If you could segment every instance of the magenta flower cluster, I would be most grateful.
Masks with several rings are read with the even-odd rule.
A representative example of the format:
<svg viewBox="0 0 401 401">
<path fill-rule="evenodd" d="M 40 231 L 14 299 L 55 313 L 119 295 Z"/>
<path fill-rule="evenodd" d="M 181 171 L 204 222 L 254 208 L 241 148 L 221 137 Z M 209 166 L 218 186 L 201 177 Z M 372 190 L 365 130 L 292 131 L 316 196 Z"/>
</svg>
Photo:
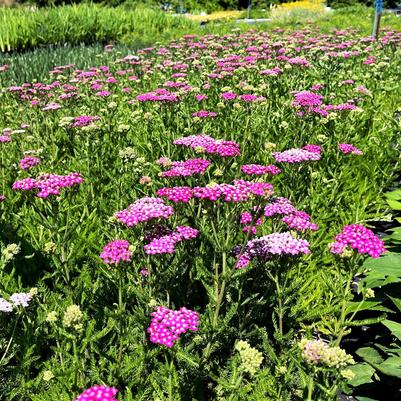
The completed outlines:
<svg viewBox="0 0 401 401">
<path fill-rule="evenodd" d="M 178 95 L 173 92 L 169 91 L 165 89 L 158 89 L 154 91 L 138 95 L 136 99 L 140 102 L 155 102 L 172 103 L 177 102 L 180 100 Z"/>
<path fill-rule="evenodd" d="M 104 385 L 95 385 L 85 391 L 74 400 L 77 401 L 119 401 L 115 397 L 118 392 L 119 391 L 115 388 L 108 387 Z"/>
<path fill-rule="evenodd" d="M 34 189 L 38 190 L 35 196 L 42 198 L 46 198 L 52 195 L 60 195 L 60 190 L 63 188 L 71 187 L 79 184 L 83 182 L 83 178 L 81 174 L 74 172 L 64 175 L 41 174 L 37 179 L 27 178 L 13 182 L 12 189 L 16 190 L 29 191 Z"/>
<path fill-rule="evenodd" d="M 320 160 L 321 156 L 319 152 L 313 152 L 303 149 L 294 148 L 281 152 L 273 152 L 273 156 L 277 162 L 284 162 L 292 164 L 294 163 L 298 163 L 306 161 L 316 161 Z"/>
<path fill-rule="evenodd" d="M 162 188 L 157 191 L 157 196 L 163 196 L 176 203 L 181 202 L 187 202 L 194 197 L 195 198 L 206 200 L 215 201 L 222 199 L 227 202 L 244 202 L 248 200 L 250 196 L 267 196 L 273 194 L 273 187 L 270 183 L 260 182 L 253 182 L 242 180 L 235 180 L 233 184 L 217 184 L 205 187 L 196 187 L 192 188 L 188 187 L 182 187 Z"/>
<path fill-rule="evenodd" d="M 362 155 L 363 153 L 362 151 L 351 144 L 348 144 L 342 143 L 338 145 L 339 150 L 343 153 L 346 154 Z"/>
<path fill-rule="evenodd" d="M 115 240 L 104 246 L 103 251 L 100 255 L 100 258 L 107 264 L 118 264 L 122 262 L 131 262 L 132 253 L 129 248 L 130 246 L 129 242 L 125 240 Z"/>
<path fill-rule="evenodd" d="M 154 238 L 150 243 L 144 246 L 145 252 L 147 254 L 157 254 L 174 253 L 176 244 L 184 240 L 188 240 L 198 237 L 199 231 L 191 227 L 187 226 L 177 226 L 176 231 L 162 236 L 158 238 Z"/>
<path fill-rule="evenodd" d="M 273 165 L 269 165 L 265 166 L 257 164 L 247 164 L 249 165 L 245 165 L 241 166 L 241 171 L 246 174 L 249 175 L 263 175 L 267 174 L 276 175 L 281 173 L 281 171 L 277 166 Z"/>
<path fill-rule="evenodd" d="M 71 127 L 75 128 L 76 127 L 82 127 L 92 125 L 95 121 L 100 120 L 100 117 L 98 116 L 90 116 L 82 115 L 84 116 L 80 116 L 74 117 L 74 121 L 73 122 L 71 125 Z"/>
<path fill-rule="evenodd" d="M 24 170 L 27 170 L 32 168 L 37 165 L 41 162 L 41 159 L 37 157 L 28 156 L 20 160 L 19 165 L 20 168 Z"/>
<path fill-rule="evenodd" d="M 160 198 L 152 197 L 146 197 L 139 199 L 132 204 L 128 206 L 128 208 L 121 211 L 116 212 L 114 215 L 117 220 L 125 225 L 129 227 L 135 226 L 141 222 L 145 222 L 153 219 L 162 218 L 166 219 L 173 215 L 174 211 L 173 207 L 166 205 L 164 200 Z"/>
<path fill-rule="evenodd" d="M 386 252 L 386 248 L 384 246 L 384 242 L 369 229 L 359 224 L 350 225 L 344 226 L 342 232 L 335 237 L 335 242 L 332 243 L 330 247 L 330 252 L 334 254 L 342 254 L 347 247 L 354 249 L 361 255 L 366 254 L 374 258 L 379 258 L 382 254 Z"/>
<path fill-rule="evenodd" d="M 202 119 L 209 118 L 213 118 L 217 116 L 217 113 L 215 112 L 203 110 L 200 110 L 200 111 L 192 113 L 193 118 L 194 117 L 197 117 Z"/>
<path fill-rule="evenodd" d="M 184 161 L 175 161 L 171 163 L 171 168 L 160 175 L 163 177 L 184 177 L 191 176 L 195 174 L 204 174 L 207 169 L 211 163 L 211 162 L 205 159 L 191 159 Z"/>
<path fill-rule="evenodd" d="M 231 157 L 240 155 L 240 149 L 239 144 L 233 141 L 217 140 L 207 135 L 201 134 L 199 135 L 193 135 L 185 137 L 178 139 L 173 142 L 176 145 L 182 145 L 197 150 L 201 150 L 209 154 L 216 154 L 222 157 Z"/>
<path fill-rule="evenodd" d="M 199 314 L 196 312 L 183 307 L 176 311 L 163 306 L 158 306 L 155 311 L 151 313 L 152 319 L 148 331 L 150 335 L 150 341 L 153 343 L 164 345 L 169 348 L 171 348 L 181 335 L 188 331 L 192 331 L 196 332 L 198 330 L 199 320 Z"/>
</svg>

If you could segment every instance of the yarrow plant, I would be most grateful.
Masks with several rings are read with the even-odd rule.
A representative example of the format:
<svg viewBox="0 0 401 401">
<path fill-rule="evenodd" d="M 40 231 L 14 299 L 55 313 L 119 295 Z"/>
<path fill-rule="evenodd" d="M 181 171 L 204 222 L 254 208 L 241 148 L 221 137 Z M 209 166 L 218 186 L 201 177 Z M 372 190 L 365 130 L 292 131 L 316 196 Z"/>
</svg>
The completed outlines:
<svg viewBox="0 0 401 401">
<path fill-rule="evenodd" d="M 308 241 L 301 239 L 297 239 L 288 232 L 284 232 L 282 233 L 273 233 L 248 241 L 243 249 L 240 245 L 233 251 L 234 256 L 239 255 L 236 268 L 243 268 L 249 265 L 253 259 L 269 260 L 275 257 L 279 257 L 289 255 L 293 256 L 300 255 L 306 255 L 310 253 L 309 245 Z"/>
<path fill-rule="evenodd" d="M 106 245 L 103 249 L 103 251 L 100 255 L 100 258 L 107 264 L 111 264 L 116 265 L 122 262 L 131 262 L 132 253 L 130 250 L 130 245 L 128 241 L 124 240 L 114 240 Z"/>
<path fill-rule="evenodd" d="M 207 135 L 202 134 L 200 135 L 193 135 L 175 140 L 172 144 L 179 145 L 192 148 L 197 151 L 202 151 L 209 154 L 216 154 L 221 157 L 231 157 L 240 155 L 240 149 L 239 144 L 233 141 L 217 140 Z"/>
<path fill-rule="evenodd" d="M 347 154 L 362 155 L 363 153 L 363 152 L 354 146 L 350 144 L 348 144 L 342 143 L 338 145 L 339 149 L 342 153 Z"/>
<path fill-rule="evenodd" d="M 184 240 L 188 240 L 198 237 L 199 231 L 193 228 L 186 226 L 178 226 L 174 232 L 154 238 L 150 242 L 150 243 L 144 246 L 145 253 L 150 255 L 157 254 L 174 253 L 176 244 Z"/>
<path fill-rule="evenodd" d="M 74 172 L 63 176 L 62 175 L 44 174 L 35 179 L 31 178 L 27 178 L 17 181 L 12 185 L 12 189 L 17 190 L 26 191 L 37 190 L 36 196 L 40 198 L 46 198 L 52 195 L 61 195 L 61 189 L 75 186 L 82 183 L 84 181 L 83 176 L 79 173 Z"/>
<path fill-rule="evenodd" d="M 303 149 L 299 149 L 293 148 L 295 149 L 291 149 L 281 152 L 272 152 L 273 156 L 277 162 L 295 164 L 293 163 L 298 163 L 306 161 L 316 161 L 320 160 L 321 156 L 319 152 Z"/>
<path fill-rule="evenodd" d="M 145 197 L 140 199 L 139 199 L 132 204 L 126 209 L 121 211 L 116 212 L 114 215 L 117 220 L 122 223 L 128 227 L 132 227 L 137 225 L 142 222 L 146 222 L 155 219 L 159 219 L 161 218 L 166 219 L 170 217 L 175 213 L 173 207 L 166 205 L 164 200 L 160 198 L 152 197 Z"/>
<path fill-rule="evenodd" d="M 155 311 L 151 313 L 152 319 L 148 331 L 150 335 L 150 342 L 163 345 L 169 348 L 173 347 L 173 346 L 180 336 L 188 331 L 198 331 L 199 321 L 199 314 L 196 312 L 183 307 L 176 311 L 163 306 L 158 306 Z"/>
<path fill-rule="evenodd" d="M 117 388 L 108 387 L 104 385 L 96 385 L 87 389 L 74 400 L 77 401 L 119 401 L 115 397 L 118 392 Z"/>
<path fill-rule="evenodd" d="M 28 156 L 20 160 L 19 165 L 22 170 L 27 170 L 32 168 L 37 165 L 41 162 L 41 159 L 37 157 Z"/>
<path fill-rule="evenodd" d="M 344 226 L 342 232 L 335 237 L 335 241 L 330 246 L 330 253 L 342 255 L 348 247 L 355 250 L 362 255 L 367 254 L 374 258 L 378 258 L 387 251 L 384 246 L 384 242 L 377 237 L 372 231 L 361 225 L 357 224 L 351 224 L 353 225 Z"/>
</svg>

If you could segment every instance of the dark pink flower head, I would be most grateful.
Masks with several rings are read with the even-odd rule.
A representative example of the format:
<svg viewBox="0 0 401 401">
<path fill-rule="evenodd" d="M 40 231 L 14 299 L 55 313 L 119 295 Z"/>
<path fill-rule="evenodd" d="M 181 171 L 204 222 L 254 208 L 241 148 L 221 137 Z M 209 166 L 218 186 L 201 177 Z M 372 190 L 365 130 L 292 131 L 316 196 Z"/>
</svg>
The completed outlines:
<svg viewBox="0 0 401 401">
<path fill-rule="evenodd" d="M 362 155 L 363 153 L 363 152 L 354 146 L 350 144 L 341 143 L 343 144 L 339 144 L 338 148 L 342 153 L 347 154 Z"/>
<path fill-rule="evenodd" d="M 115 397 L 118 391 L 117 389 L 108 387 L 103 385 L 96 385 L 86 390 L 74 400 L 76 401 L 119 401 Z"/>
<path fill-rule="evenodd" d="M 309 109 L 311 108 L 315 108 L 321 106 L 323 103 L 323 96 L 310 91 L 301 91 L 294 94 L 295 99 L 292 103 L 293 106 L 298 106 Z"/>
<path fill-rule="evenodd" d="M 183 177 L 192 176 L 195 174 L 204 174 L 211 163 L 205 159 L 191 159 L 184 161 L 175 161 L 171 163 L 171 168 L 167 171 L 164 172 L 160 175 L 163 177 Z"/>
<path fill-rule="evenodd" d="M 175 203 L 181 202 L 188 203 L 193 197 L 193 192 L 192 188 L 184 186 L 182 187 L 161 188 L 157 191 L 157 195 L 165 197 L 169 200 L 174 202 Z"/>
<path fill-rule="evenodd" d="M 383 241 L 378 237 L 372 231 L 361 225 L 354 224 L 343 227 L 342 232 L 335 237 L 335 242 L 332 243 L 330 249 L 331 253 L 338 254 L 342 254 L 348 246 L 362 255 L 367 254 L 374 258 L 379 258 L 382 254 L 386 252 Z"/>
<path fill-rule="evenodd" d="M 305 146 L 302 149 L 306 150 L 310 152 L 320 154 L 321 152 L 321 146 L 313 144 L 309 144 Z"/>
<path fill-rule="evenodd" d="M 202 119 L 207 118 L 213 118 L 217 116 L 217 113 L 215 112 L 203 110 L 200 110 L 200 111 L 192 113 L 192 114 L 193 117 L 197 117 Z"/>
<path fill-rule="evenodd" d="M 200 135 L 193 135 L 175 140 L 173 144 L 193 148 L 191 149 L 202 151 L 209 154 L 216 154 L 222 157 L 228 157 L 239 156 L 240 154 L 239 144 L 233 141 L 219 140 L 213 138 L 207 135 L 202 134 Z"/>
<path fill-rule="evenodd" d="M 40 175 L 37 179 L 27 178 L 20 180 L 14 182 L 12 189 L 17 190 L 28 191 L 34 189 L 38 189 L 36 196 L 42 198 L 46 198 L 52 195 L 60 195 L 61 188 L 66 188 L 75 186 L 82 183 L 83 179 L 82 175 L 78 173 L 73 172 L 66 175 L 62 175 L 44 174 Z"/>
<path fill-rule="evenodd" d="M 139 199 L 132 204 L 126 209 L 116 212 L 114 215 L 118 221 L 129 227 L 133 227 L 141 222 L 145 222 L 153 219 L 162 218 L 166 219 L 174 214 L 174 210 L 171 206 L 167 206 L 164 200 L 160 198 L 150 197 L 145 197 L 140 199 Z"/>
<path fill-rule="evenodd" d="M 82 127 L 91 125 L 96 121 L 100 119 L 100 117 L 98 116 L 77 116 L 79 117 L 74 117 L 74 121 L 71 125 L 71 127 Z"/>
<path fill-rule="evenodd" d="M 33 157 L 29 156 L 30 157 L 26 157 L 20 160 L 19 165 L 20 168 L 24 170 L 27 170 L 32 168 L 37 165 L 41 162 L 41 159 L 37 157 Z"/>
<path fill-rule="evenodd" d="M 131 260 L 132 253 L 129 249 L 130 245 L 128 241 L 124 240 L 115 240 L 104 246 L 103 251 L 100 255 L 100 258 L 107 264 L 118 264 L 121 262 L 130 262 Z"/>
<path fill-rule="evenodd" d="M 157 254 L 174 253 L 175 249 L 175 245 L 180 242 L 185 240 L 189 240 L 198 237 L 199 231 L 191 227 L 187 226 L 178 226 L 175 231 L 169 233 L 165 235 L 157 236 L 151 240 L 148 245 L 144 245 L 145 253 L 151 255 Z"/>
<path fill-rule="evenodd" d="M 178 340 L 180 336 L 188 331 L 198 331 L 199 321 L 199 314 L 196 312 L 183 307 L 176 311 L 163 306 L 159 306 L 151 314 L 152 317 L 150 325 L 147 331 L 150 335 L 150 342 L 163 345 L 169 348 L 173 347 L 174 343 Z"/>
<path fill-rule="evenodd" d="M 281 173 L 281 171 L 278 167 L 274 165 L 270 165 L 266 166 L 255 164 L 247 164 L 249 165 L 245 165 L 241 166 L 241 171 L 248 175 L 262 175 L 267 174 L 276 175 Z"/>
</svg>

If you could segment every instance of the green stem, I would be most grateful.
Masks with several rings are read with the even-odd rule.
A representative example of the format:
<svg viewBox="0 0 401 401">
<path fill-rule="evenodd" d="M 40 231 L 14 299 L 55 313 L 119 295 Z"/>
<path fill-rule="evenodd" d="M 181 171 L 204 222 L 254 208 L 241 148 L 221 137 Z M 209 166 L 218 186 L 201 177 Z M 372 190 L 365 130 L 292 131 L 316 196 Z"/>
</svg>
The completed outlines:
<svg viewBox="0 0 401 401">
<path fill-rule="evenodd" d="M 353 272 L 350 272 L 347 280 L 343 295 L 342 303 L 341 308 L 341 313 L 339 321 L 337 325 L 337 338 L 334 344 L 335 346 L 339 346 L 341 342 L 342 339 L 346 333 L 346 328 L 345 322 L 347 313 L 346 309 L 348 301 L 348 297 L 352 281 L 353 276 Z"/>
</svg>

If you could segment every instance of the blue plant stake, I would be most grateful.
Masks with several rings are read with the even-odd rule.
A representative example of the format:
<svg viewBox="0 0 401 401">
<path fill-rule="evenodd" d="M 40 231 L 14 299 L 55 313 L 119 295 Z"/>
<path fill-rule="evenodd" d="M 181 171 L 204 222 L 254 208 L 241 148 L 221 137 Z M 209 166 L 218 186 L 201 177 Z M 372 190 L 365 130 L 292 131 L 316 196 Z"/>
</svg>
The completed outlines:
<svg viewBox="0 0 401 401">
<path fill-rule="evenodd" d="M 373 38 L 377 39 L 379 34 L 380 20 L 383 10 L 383 0 L 375 0 L 375 13 L 373 29 L 372 36 Z"/>
<path fill-rule="evenodd" d="M 251 18 L 250 17 L 251 5 L 251 0 L 248 0 L 247 15 L 247 19 Z"/>
</svg>

